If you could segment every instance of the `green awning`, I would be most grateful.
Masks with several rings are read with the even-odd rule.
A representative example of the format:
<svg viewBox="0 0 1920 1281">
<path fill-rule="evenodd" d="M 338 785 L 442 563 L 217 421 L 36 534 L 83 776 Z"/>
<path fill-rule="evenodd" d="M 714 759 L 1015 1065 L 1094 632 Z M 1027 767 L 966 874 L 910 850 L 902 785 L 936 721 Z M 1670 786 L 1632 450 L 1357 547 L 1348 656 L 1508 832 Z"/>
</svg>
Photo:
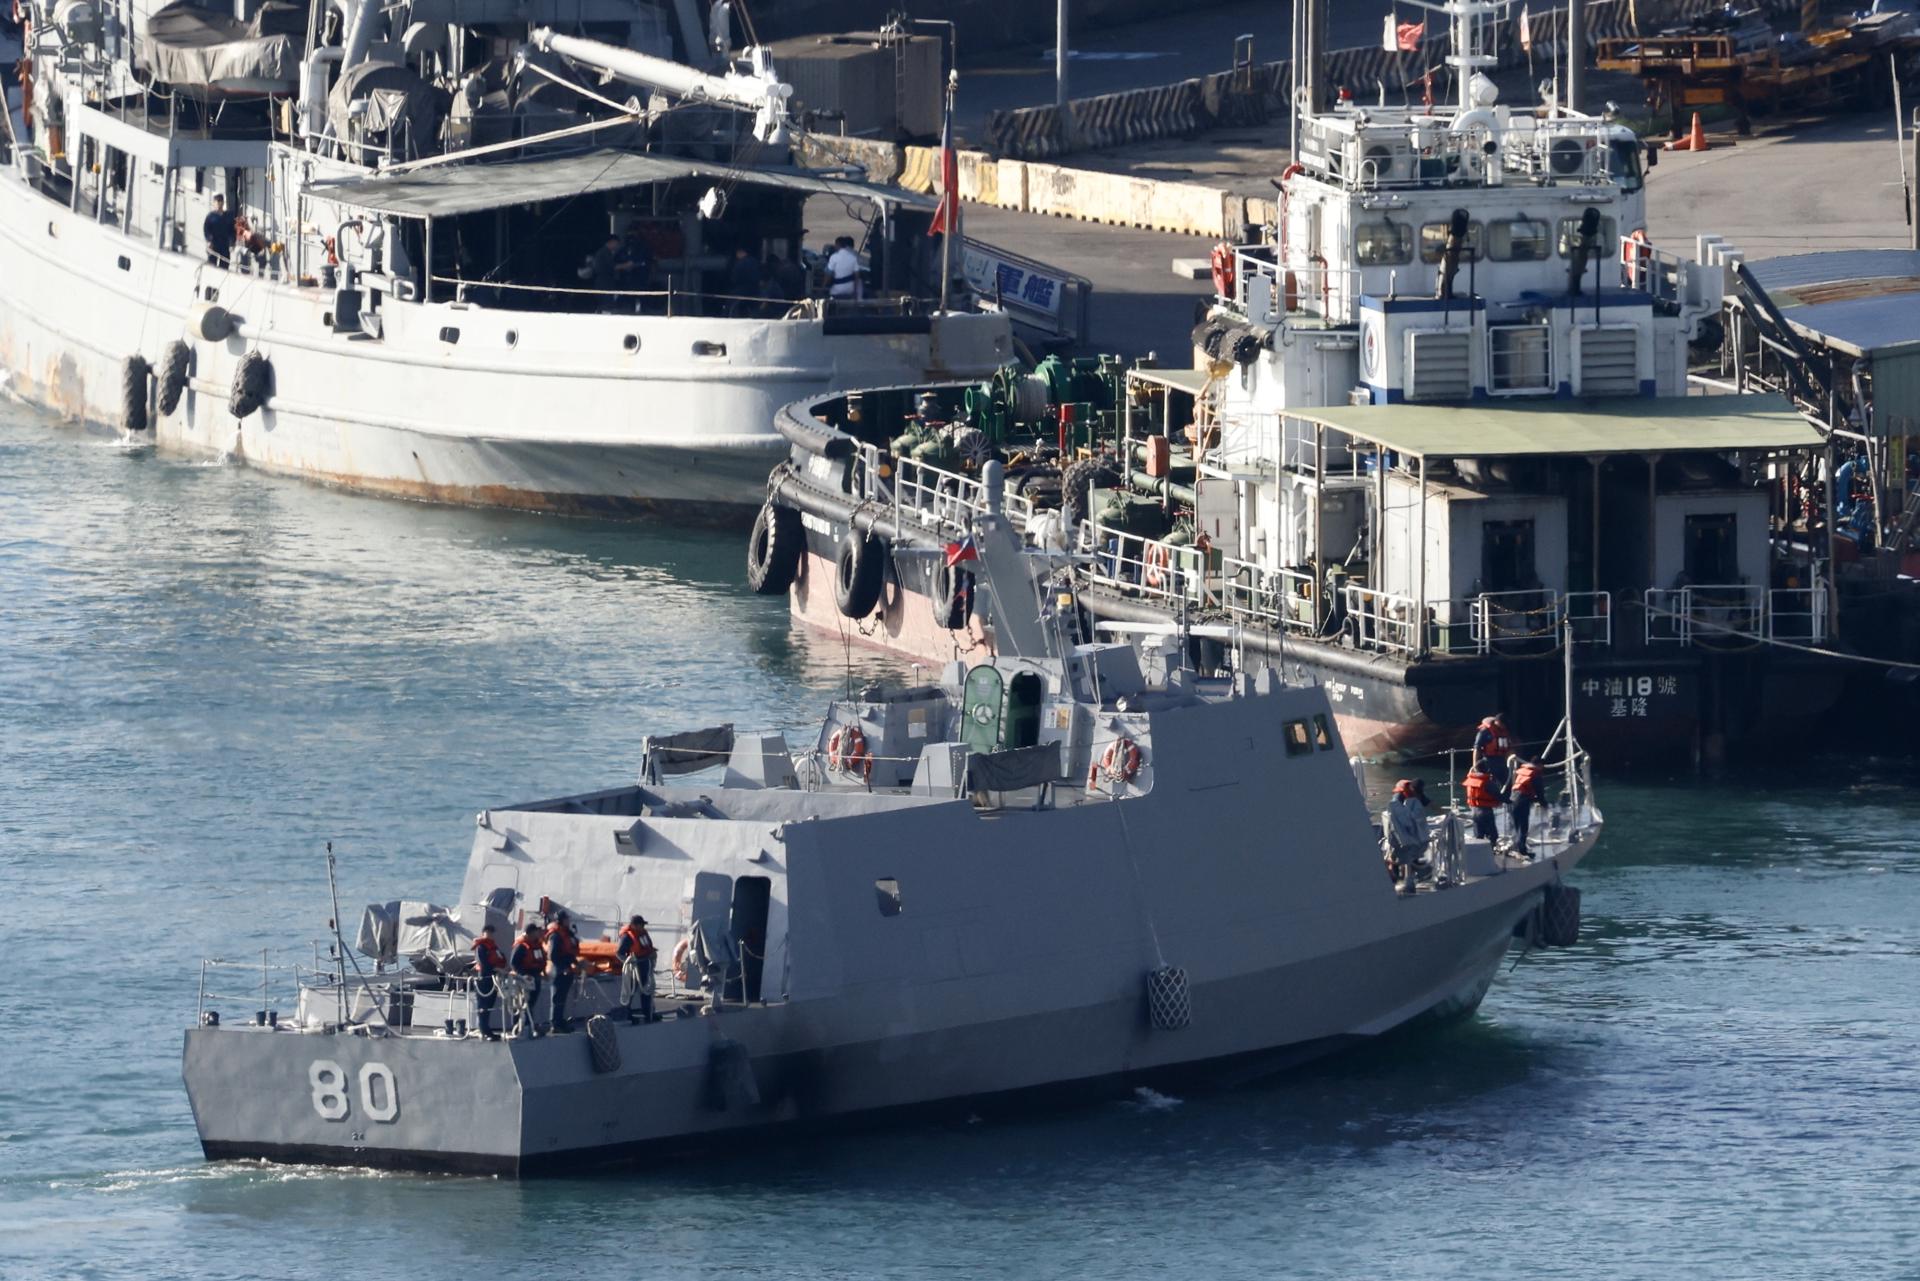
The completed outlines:
<svg viewBox="0 0 1920 1281">
<path fill-rule="evenodd" d="M 1528 455 L 1589 455 L 1695 451 L 1772 450 L 1820 447 L 1825 439 L 1784 397 L 1767 394 L 1540 402 L 1496 402 L 1465 405 L 1396 404 L 1290 409 L 1287 416 L 1327 426 L 1409 456 L 1486 458 Z"/>
</svg>

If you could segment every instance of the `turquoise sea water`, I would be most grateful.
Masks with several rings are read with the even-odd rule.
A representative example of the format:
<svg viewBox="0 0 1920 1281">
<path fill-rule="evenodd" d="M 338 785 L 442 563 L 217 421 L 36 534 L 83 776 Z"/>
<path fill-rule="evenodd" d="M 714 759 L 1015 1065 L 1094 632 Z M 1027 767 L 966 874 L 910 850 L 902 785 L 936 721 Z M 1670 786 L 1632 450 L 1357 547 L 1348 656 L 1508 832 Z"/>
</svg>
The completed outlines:
<svg viewBox="0 0 1920 1281">
<path fill-rule="evenodd" d="M 1909 763 L 1841 759 L 1705 785 L 1600 779 L 1611 826 L 1582 872 L 1588 936 L 1577 950 L 1529 957 L 1501 979 L 1476 1018 L 1327 1061 L 1255 1089 L 1186 1098 L 1153 1096 L 1016 1120 L 920 1126 L 594 1178 L 527 1183 L 202 1162 L 178 1074 L 181 1030 L 192 1017 L 201 956 L 243 956 L 320 933 L 327 913 L 322 843 L 340 851 L 343 903 L 453 891 L 478 807 L 627 779 L 643 732 L 712 722 L 799 729 L 867 658 L 791 635 L 782 605 L 744 591 L 738 538 L 437 509 L 366 499 L 117 446 L 0 403 L 0 889 L 12 942 L 0 997 L 0 1278 L 612 1276 L 616 1277 L 1920 1277 L 1920 802 Z"/>
</svg>

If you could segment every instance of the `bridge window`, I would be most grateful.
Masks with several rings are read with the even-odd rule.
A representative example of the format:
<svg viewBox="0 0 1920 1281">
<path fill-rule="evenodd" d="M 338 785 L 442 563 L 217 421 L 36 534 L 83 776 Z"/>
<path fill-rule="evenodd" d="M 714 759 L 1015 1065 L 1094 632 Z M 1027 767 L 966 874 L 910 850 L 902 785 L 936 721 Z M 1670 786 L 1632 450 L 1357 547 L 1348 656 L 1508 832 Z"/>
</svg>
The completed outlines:
<svg viewBox="0 0 1920 1281">
<path fill-rule="evenodd" d="M 1607 256 L 1617 244 L 1617 222 L 1613 217 L 1602 216 L 1599 222 L 1599 230 L 1589 250 L 1589 258 L 1597 259 Z M 1558 225 L 1557 250 L 1560 257 L 1573 258 L 1581 221 L 1579 217 L 1561 219 Z"/>
<path fill-rule="evenodd" d="M 1313 734 L 1307 719 L 1287 721 L 1284 726 L 1286 753 L 1290 758 L 1311 754 L 1314 749 Z"/>
<path fill-rule="evenodd" d="M 1399 265 L 1411 262 L 1413 251 L 1413 232 L 1410 224 L 1399 224 L 1389 221 L 1371 223 L 1358 223 L 1354 229 L 1354 250 L 1356 263 L 1361 266 Z"/>
<path fill-rule="evenodd" d="M 1329 717 L 1323 713 L 1318 713 L 1313 716 L 1314 741 L 1320 751 L 1331 751 L 1335 746 L 1329 722 Z"/>
<path fill-rule="evenodd" d="M 1420 252 L 1422 261 L 1426 263 L 1438 263 L 1443 255 L 1449 231 L 1449 222 L 1437 222 L 1423 225 L 1420 231 Z M 1480 258 L 1482 240 L 1482 224 L 1476 221 L 1469 223 L 1464 250 L 1461 258 L 1461 262 L 1476 261 Z"/>
<path fill-rule="evenodd" d="M 1487 224 L 1488 238 L 1488 256 L 1495 261 L 1544 261 L 1550 257 L 1549 241 L 1550 227 L 1543 221 L 1525 218 L 1492 220 Z"/>
<path fill-rule="evenodd" d="M 876 879 L 875 884 L 880 914 L 889 917 L 901 915 L 902 910 L 902 898 L 897 878 L 887 877 Z"/>
</svg>

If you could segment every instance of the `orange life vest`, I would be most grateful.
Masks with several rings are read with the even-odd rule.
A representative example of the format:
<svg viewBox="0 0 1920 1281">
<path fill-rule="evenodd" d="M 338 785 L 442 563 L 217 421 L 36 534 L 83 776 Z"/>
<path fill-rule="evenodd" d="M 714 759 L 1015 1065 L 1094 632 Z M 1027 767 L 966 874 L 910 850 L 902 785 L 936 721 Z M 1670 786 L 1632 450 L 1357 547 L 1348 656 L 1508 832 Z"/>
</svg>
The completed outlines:
<svg viewBox="0 0 1920 1281">
<path fill-rule="evenodd" d="M 1490 717 L 1481 722 L 1479 728 L 1490 734 L 1490 740 L 1480 751 L 1480 758 L 1490 758 L 1502 761 L 1512 752 L 1512 742 L 1510 732 L 1502 721 Z"/>
<path fill-rule="evenodd" d="M 620 938 L 629 944 L 629 954 L 643 961 L 649 960 L 657 955 L 657 950 L 650 940 L 650 936 L 644 928 L 635 927 L 629 923 L 620 929 Z"/>
<path fill-rule="evenodd" d="M 497 944 L 490 938 L 481 935 L 473 944 L 473 950 L 480 962 L 482 969 L 488 971 L 496 971 L 505 967 L 506 962 Z"/>
<path fill-rule="evenodd" d="M 1524 796 L 1538 800 L 1540 795 L 1538 780 L 1540 772 L 1538 766 L 1531 762 L 1524 762 L 1516 770 L 1511 790 L 1514 795 Z"/>
<path fill-rule="evenodd" d="M 1466 775 L 1465 786 L 1467 804 L 1474 808 L 1497 808 L 1499 800 L 1488 776 L 1478 772 L 1473 772 Z"/>
<path fill-rule="evenodd" d="M 571 969 L 578 958 L 578 944 L 570 930 L 557 924 L 549 928 L 547 941 L 556 967 L 563 969 Z"/>
<path fill-rule="evenodd" d="M 547 960 L 542 932 L 536 930 L 533 934 L 522 936 L 521 945 L 526 951 L 525 966 L 515 966 L 520 973 L 536 976 L 544 974 Z"/>
</svg>

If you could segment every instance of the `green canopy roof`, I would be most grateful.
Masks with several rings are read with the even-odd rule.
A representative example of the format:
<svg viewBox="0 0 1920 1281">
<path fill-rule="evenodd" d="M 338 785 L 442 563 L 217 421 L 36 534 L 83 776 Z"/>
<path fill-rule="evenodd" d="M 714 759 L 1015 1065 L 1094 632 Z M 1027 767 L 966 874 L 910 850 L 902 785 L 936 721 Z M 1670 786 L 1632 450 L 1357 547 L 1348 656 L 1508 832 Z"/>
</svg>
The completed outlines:
<svg viewBox="0 0 1920 1281">
<path fill-rule="evenodd" d="M 1481 458 L 1532 455 L 1581 455 L 1806 448 L 1822 446 L 1824 438 L 1784 397 L 1768 394 L 1565 401 L 1485 402 L 1467 405 L 1391 404 L 1287 410 L 1290 417 L 1327 426 L 1407 455 Z"/>
</svg>

